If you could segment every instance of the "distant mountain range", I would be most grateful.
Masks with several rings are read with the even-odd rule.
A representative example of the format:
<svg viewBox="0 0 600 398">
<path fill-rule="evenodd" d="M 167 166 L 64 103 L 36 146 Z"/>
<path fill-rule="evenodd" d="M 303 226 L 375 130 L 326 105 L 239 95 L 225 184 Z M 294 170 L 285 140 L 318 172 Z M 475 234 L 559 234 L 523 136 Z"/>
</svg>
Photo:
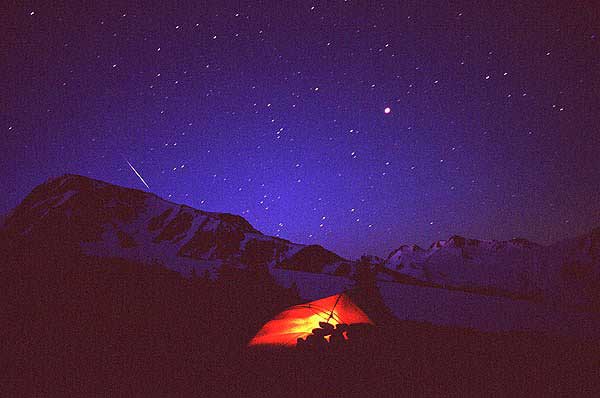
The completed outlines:
<svg viewBox="0 0 600 398">
<path fill-rule="evenodd" d="M 453 236 L 446 240 L 434 242 L 429 248 L 423 249 L 415 245 L 403 245 L 389 255 L 385 263 L 385 267 L 409 277 L 447 287 L 494 292 L 500 295 L 513 295 L 526 298 L 579 305 L 590 304 L 600 299 L 600 227 L 590 232 L 575 238 L 544 246 L 522 239 L 514 239 L 507 241 L 484 240 L 470 239 L 459 236 Z"/>
<path fill-rule="evenodd" d="M 600 228 L 575 238 L 544 246 L 522 239 L 503 241 L 489 241 L 453 236 L 447 240 L 434 242 L 427 250 L 415 245 L 401 245 L 384 260 L 373 256 L 366 256 L 360 261 L 348 260 L 318 245 L 303 245 L 263 234 L 242 217 L 232 214 L 207 212 L 169 202 L 147 192 L 121 187 L 78 175 L 63 175 L 36 187 L 5 219 L 2 234 L 6 240 L 42 239 L 46 236 L 60 237 L 62 242 L 78 245 L 86 254 L 104 257 L 121 257 L 149 263 L 158 263 L 186 275 L 204 272 L 215 273 L 224 262 L 236 266 L 265 267 L 285 281 L 295 280 L 295 270 L 324 276 L 351 277 L 360 266 L 368 266 L 382 282 L 393 282 L 561 304 L 582 307 L 597 305 L 600 301 Z"/>
</svg>

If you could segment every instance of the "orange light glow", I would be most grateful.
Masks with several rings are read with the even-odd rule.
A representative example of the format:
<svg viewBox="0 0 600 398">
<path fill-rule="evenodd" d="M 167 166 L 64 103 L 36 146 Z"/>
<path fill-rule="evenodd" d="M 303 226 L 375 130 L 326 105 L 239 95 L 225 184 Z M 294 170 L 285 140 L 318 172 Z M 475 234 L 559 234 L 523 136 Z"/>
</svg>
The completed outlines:
<svg viewBox="0 0 600 398">
<path fill-rule="evenodd" d="M 329 296 L 328 297 L 304 304 L 291 307 L 279 314 L 273 319 L 265 324 L 257 334 L 250 342 L 249 346 L 267 345 L 290 346 L 295 346 L 299 337 L 304 338 L 312 333 L 312 329 L 319 328 L 319 322 L 327 322 L 335 326 L 340 323 L 352 324 L 357 323 L 374 324 L 365 313 L 353 303 L 346 294 Z"/>
</svg>

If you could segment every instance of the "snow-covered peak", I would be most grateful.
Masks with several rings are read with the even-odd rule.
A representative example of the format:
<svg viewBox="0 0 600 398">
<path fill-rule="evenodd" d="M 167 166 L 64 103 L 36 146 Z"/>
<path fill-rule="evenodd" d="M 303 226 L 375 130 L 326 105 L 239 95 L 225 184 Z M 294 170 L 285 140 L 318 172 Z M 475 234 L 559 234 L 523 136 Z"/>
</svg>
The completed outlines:
<svg viewBox="0 0 600 398">
<path fill-rule="evenodd" d="M 211 262 L 217 265 L 223 262 L 258 267 L 274 267 L 284 262 L 293 269 L 320 273 L 324 268 L 336 270 L 332 263 L 340 264 L 346 260 L 319 246 L 307 247 L 278 238 L 264 235 L 241 216 L 226 213 L 208 212 L 168 201 L 148 192 L 117 186 L 82 176 L 69 174 L 56 178 L 52 178 L 34 189 L 12 213 L 7 220 L 5 232 L 19 239 L 34 239 L 43 241 L 50 238 L 81 247 L 87 253 L 100 256 L 126 257 L 145 262 L 158 262 L 178 270 L 187 269 L 201 263 Z"/>
<path fill-rule="evenodd" d="M 466 238 L 459 235 L 454 235 L 445 240 L 439 240 L 432 243 L 427 250 L 431 252 L 443 248 L 466 249 L 494 250 L 496 251 L 514 248 L 523 249 L 532 249 L 541 247 L 542 246 L 523 238 L 514 238 L 508 241 L 492 240 L 485 240 Z M 403 245 L 401 248 L 405 247 L 407 245 Z"/>
<path fill-rule="evenodd" d="M 208 269 L 212 272 L 224 263 L 253 267 L 267 267 L 273 275 L 302 272 L 348 278 L 355 274 L 359 262 L 349 261 L 320 246 L 296 244 L 283 239 L 264 235 L 242 217 L 225 213 L 207 212 L 167 201 L 147 192 L 113 185 L 86 177 L 71 174 L 51 179 L 34 189 L 7 217 L 1 232 L 10 239 L 32 241 L 47 245 L 64 244 L 77 246 L 87 254 L 128 258 L 147 263 L 159 263 L 183 273 Z M 362 260 L 370 263 L 379 280 L 383 280 L 465 290 L 478 293 L 535 299 L 542 298 L 560 302 L 566 301 L 583 305 L 600 304 L 600 227 L 589 233 L 548 246 L 542 246 L 520 238 L 505 241 L 472 239 L 457 235 L 435 242 L 427 250 L 415 245 L 401 245 L 384 260 L 366 255 Z"/>
<path fill-rule="evenodd" d="M 411 253 L 420 252 L 424 252 L 424 249 L 423 249 L 419 246 L 415 244 L 411 245 L 403 244 L 389 254 L 386 261 L 390 259 L 404 254 Z"/>
<path fill-rule="evenodd" d="M 68 174 L 56 178 L 52 178 L 35 188 L 12 213 L 9 218 L 9 226 L 15 227 L 18 220 L 23 232 L 38 224 L 44 224 L 45 217 L 51 217 L 55 223 L 61 215 L 65 220 L 71 217 L 87 218 L 88 223 L 103 223 L 128 222 L 142 214 L 146 216 L 158 217 L 162 214 L 165 219 L 167 213 L 174 216 L 179 215 L 177 220 L 188 220 L 183 224 L 190 225 L 192 219 L 199 218 L 211 220 L 214 227 L 221 223 L 226 224 L 231 228 L 238 229 L 244 232 L 260 234 L 249 222 L 242 217 L 233 214 L 206 212 L 167 201 L 155 195 L 140 190 L 122 187 L 78 175 Z"/>
<path fill-rule="evenodd" d="M 448 239 L 436 241 L 426 250 L 417 253 L 404 244 L 391 253 L 385 263 L 385 267 L 400 274 L 399 279 L 409 277 L 425 282 L 458 289 L 527 298 L 538 299 L 545 297 L 553 301 L 591 304 L 594 295 L 593 290 L 600 288 L 600 227 L 587 234 L 548 246 L 543 246 L 522 238 L 515 238 L 506 241 L 470 239 L 455 234 Z"/>
</svg>

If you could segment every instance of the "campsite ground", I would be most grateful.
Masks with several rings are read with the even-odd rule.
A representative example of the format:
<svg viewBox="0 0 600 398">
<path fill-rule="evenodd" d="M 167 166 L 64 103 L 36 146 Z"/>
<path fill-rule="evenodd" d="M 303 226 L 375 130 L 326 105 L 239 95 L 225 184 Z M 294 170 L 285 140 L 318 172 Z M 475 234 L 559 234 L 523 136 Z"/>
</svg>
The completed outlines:
<svg viewBox="0 0 600 398">
<path fill-rule="evenodd" d="M 379 328 L 369 339 L 340 352 L 301 353 L 303 352 L 259 351 L 246 353 L 239 387 L 244 394 L 257 395 L 273 393 L 300 396 L 393 396 L 593 396 L 599 391 L 598 356 L 597 346 L 592 349 L 594 342 L 569 341 L 546 336 L 522 334 L 485 334 L 474 331 L 436 327 L 431 325 L 406 322 L 400 322 L 385 329 Z"/>
<path fill-rule="evenodd" d="M 594 396 L 598 391 L 600 350 L 597 341 L 563 338 L 537 333 L 488 333 L 416 322 L 396 321 L 382 316 L 371 334 L 336 352 L 300 352 L 296 350 L 253 350 L 246 347 L 249 340 L 265 322 L 285 308 L 300 301 L 291 291 L 277 285 L 268 274 L 224 268 L 215 282 L 200 276 L 190 280 L 164 268 L 118 260 L 96 259 L 65 250 L 54 252 L 41 245 L 39 250 L 14 247 L 0 254 L 6 261 L 0 271 L 3 326 L 2 335 L 2 396 L 302 396 L 378 396 L 459 395 Z M 357 302 L 363 309 L 369 306 L 358 298 Z"/>
</svg>

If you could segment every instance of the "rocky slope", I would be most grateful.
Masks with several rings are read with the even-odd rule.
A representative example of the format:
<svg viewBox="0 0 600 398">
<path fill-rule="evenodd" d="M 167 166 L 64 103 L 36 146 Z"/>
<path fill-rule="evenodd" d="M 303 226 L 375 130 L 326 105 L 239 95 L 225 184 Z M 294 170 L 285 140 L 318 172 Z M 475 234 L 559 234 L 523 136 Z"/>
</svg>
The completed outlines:
<svg viewBox="0 0 600 398">
<path fill-rule="evenodd" d="M 67 175 L 47 181 L 34 189 L 7 217 L 3 233 L 12 239 L 29 239 L 33 237 L 60 236 L 62 241 L 77 244 L 87 254 L 102 256 L 129 258 L 149 263 L 159 263 L 183 273 L 209 268 L 212 272 L 223 263 L 256 267 L 261 266 L 311 272 L 336 272 L 339 267 L 345 270 L 350 262 L 318 245 L 305 246 L 262 234 L 243 218 L 232 214 L 207 212 L 169 202 L 146 192 L 117 186 L 78 175 Z"/>
</svg>

